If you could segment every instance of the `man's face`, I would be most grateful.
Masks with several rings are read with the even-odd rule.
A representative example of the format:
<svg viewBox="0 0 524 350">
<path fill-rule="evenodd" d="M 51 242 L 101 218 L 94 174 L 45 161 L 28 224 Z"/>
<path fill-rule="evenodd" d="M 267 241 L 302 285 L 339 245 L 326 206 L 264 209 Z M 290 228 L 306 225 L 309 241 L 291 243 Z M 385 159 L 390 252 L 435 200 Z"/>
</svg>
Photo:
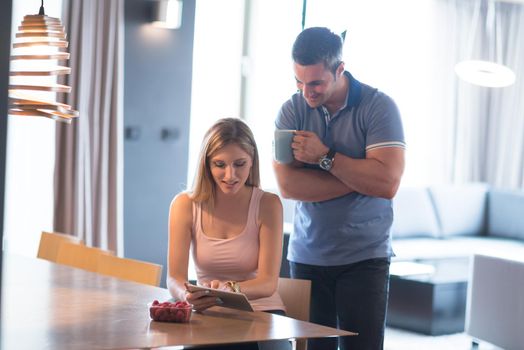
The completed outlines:
<svg viewBox="0 0 524 350">
<path fill-rule="evenodd" d="M 331 100 L 329 99 L 333 96 L 336 86 L 335 75 L 325 67 L 323 63 L 318 63 L 314 65 L 301 65 L 294 62 L 294 69 L 297 88 L 302 92 L 303 96 L 310 107 L 315 108 L 320 106 Z"/>
</svg>

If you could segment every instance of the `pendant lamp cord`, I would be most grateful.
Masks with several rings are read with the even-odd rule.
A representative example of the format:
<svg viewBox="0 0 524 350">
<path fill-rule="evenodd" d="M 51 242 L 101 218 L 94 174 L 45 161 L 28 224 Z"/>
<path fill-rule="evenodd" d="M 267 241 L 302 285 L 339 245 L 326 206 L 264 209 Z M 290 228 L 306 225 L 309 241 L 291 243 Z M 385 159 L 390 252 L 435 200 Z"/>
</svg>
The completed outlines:
<svg viewBox="0 0 524 350">
<path fill-rule="evenodd" d="M 302 17 L 302 23 L 301 21 L 302 31 L 303 31 L 305 27 L 306 15 L 307 4 L 307 0 L 303 0 Z"/>
<path fill-rule="evenodd" d="M 487 35 L 489 46 L 488 50 L 489 54 L 488 59 L 492 60 L 496 63 L 504 65 L 502 58 L 501 37 L 500 38 L 501 32 L 499 13 L 501 11 L 497 11 L 498 5 L 492 0 L 488 1 L 488 9 L 486 17 L 487 18 L 487 22 L 486 26 L 487 30 Z"/>
<path fill-rule="evenodd" d="M 41 6 L 39 10 L 39 15 L 45 15 L 44 6 L 44 2 L 45 1 L 41 0 Z"/>
<path fill-rule="evenodd" d="M 486 34 L 488 45 L 488 60 L 492 61 L 497 62 L 497 60 L 494 39 L 494 35 L 496 22 L 495 11 L 495 6 L 494 1 L 488 0 L 486 16 Z"/>
<path fill-rule="evenodd" d="M 470 58 L 475 56 L 474 55 L 474 46 L 476 34 L 477 30 L 479 30 L 480 15 L 482 4 L 482 0 L 477 0 L 477 4 L 474 8 L 474 10 L 471 21 L 471 26 L 470 26 L 467 38 L 468 43 L 467 44 L 467 54 L 468 54 Z"/>
<path fill-rule="evenodd" d="M 306 17 L 307 7 L 307 0 L 303 0 L 302 15 L 302 23 L 301 21 L 302 32 L 305 28 Z M 347 30 L 344 30 L 340 35 L 344 44 L 345 41 L 346 35 L 347 34 Z"/>
<path fill-rule="evenodd" d="M 495 7 L 495 36 L 494 34 L 495 40 L 495 53 L 497 61 L 497 63 L 504 64 L 502 48 L 502 39 L 501 14 L 500 3 L 498 6 L 498 10 L 497 12 L 497 7 Z"/>
</svg>

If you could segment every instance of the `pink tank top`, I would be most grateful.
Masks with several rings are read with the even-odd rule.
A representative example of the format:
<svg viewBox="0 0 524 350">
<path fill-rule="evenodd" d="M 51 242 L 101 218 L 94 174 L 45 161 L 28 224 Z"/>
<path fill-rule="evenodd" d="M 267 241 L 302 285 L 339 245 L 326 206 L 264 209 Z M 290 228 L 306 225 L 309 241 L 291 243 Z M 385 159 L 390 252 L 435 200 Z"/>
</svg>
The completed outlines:
<svg viewBox="0 0 524 350">
<path fill-rule="evenodd" d="M 260 200 L 264 192 L 257 187 L 253 187 L 252 195 L 250 201 L 247 221 L 244 230 L 237 236 L 227 239 L 209 237 L 203 232 L 202 225 L 201 204 L 193 202 L 192 253 L 199 284 L 213 280 L 227 280 L 242 281 L 252 279 L 257 276 L 259 249 L 259 229 L 257 222 Z M 279 295 L 276 291 L 272 296 L 249 301 L 255 311 L 274 310 L 286 310 Z"/>
</svg>

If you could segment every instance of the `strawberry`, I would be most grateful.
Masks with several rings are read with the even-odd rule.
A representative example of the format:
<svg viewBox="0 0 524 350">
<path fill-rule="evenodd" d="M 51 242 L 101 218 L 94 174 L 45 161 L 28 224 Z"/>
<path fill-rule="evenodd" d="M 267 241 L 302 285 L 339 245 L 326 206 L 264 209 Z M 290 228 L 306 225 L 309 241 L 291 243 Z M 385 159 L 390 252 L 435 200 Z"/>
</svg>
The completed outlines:
<svg viewBox="0 0 524 350">
<path fill-rule="evenodd" d="M 186 318 L 185 313 L 184 311 L 180 310 L 178 310 L 176 314 L 176 320 L 180 322 L 184 322 Z"/>
<path fill-rule="evenodd" d="M 165 302 L 159 302 L 158 300 L 154 300 L 151 305 L 149 311 L 151 319 L 156 321 L 179 322 L 189 322 L 191 315 L 191 306 L 188 302 L 179 300 L 175 302 L 163 301 Z"/>
</svg>

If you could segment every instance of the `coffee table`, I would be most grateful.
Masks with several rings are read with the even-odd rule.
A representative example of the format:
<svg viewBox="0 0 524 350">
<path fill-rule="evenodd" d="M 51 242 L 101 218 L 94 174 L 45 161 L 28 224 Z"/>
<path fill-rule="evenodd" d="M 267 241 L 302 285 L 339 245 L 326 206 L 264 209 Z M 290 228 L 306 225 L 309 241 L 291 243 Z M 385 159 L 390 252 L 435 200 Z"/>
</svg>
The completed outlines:
<svg viewBox="0 0 524 350">
<path fill-rule="evenodd" d="M 392 262 L 391 267 L 390 289 L 387 316 L 387 325 L 429 335 L 438 335 L 456 333 L 464 330 L 467 289 L 467 282 L 469 274 L 469 258 L 451 258 L 427 260 L 417 260 L 409 262 Z"/>
</svg>

